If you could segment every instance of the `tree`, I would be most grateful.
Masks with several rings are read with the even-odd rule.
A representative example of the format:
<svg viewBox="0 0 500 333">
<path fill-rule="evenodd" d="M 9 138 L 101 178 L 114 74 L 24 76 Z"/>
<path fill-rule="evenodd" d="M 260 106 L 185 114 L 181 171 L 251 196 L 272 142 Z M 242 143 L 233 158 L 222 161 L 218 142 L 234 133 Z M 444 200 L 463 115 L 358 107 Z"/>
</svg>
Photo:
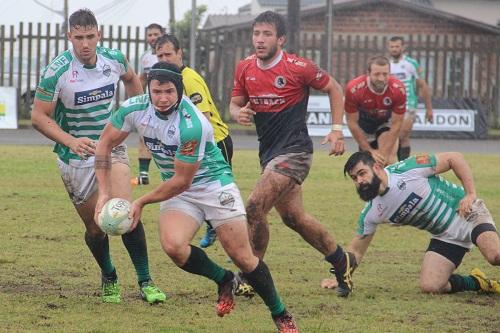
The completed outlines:
<svg viewBox="0 0 500 333">
<path fill-rule="evenodd" d="M 189 40 L 190 36 L 192 11 L 188 10 L 184 15 L 183 18 L 175 23 L 175 35 L 179 40 L 184 49 L 189 46 Z M 199 27 L 203 17 L 207 10 L 207 5 L 201 5 L 197 6 L 196 15 L 196 26 Z"/>
</svg>

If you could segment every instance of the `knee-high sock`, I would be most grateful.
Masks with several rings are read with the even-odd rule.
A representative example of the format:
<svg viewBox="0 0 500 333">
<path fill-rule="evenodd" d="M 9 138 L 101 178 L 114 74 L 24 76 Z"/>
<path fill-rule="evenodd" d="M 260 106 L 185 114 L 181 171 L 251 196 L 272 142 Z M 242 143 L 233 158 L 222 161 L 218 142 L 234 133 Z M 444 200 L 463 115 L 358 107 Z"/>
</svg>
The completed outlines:
<svg viewBox="0 0 500 333">
<path fill-rule="evenodd" d="M 450 293 L 454 293 L 464 291 L 476 291 L 480 289 L 480 286 L 478 282 L 473 276 L 469 275 L 467 276 L 455 274 L 452 274 L 449 279 L 450 285 L 451 285 L 451 289 Z"/>
<path fill-rule="evenodd" d="M 112 276 L 115 271 L 115 268 L 112 262 L 109 250 L 109 242 L 108 235 L 105 235 L 104 238 L 100 239 L 93 237 L 87 232 L 85 232 L 85 241 L 87 245 L 94 257 L 102 272 L 103 276 Z"/>
<path fill-rule="evenodd" d="M 270 272 L 267 266 L 263 261 L 259 260 L 257 267 L 250 273 L 243 273 L 242 276 L 246 279 L 256 292 L 263 300 L 271 312 L 272 316 L 276 316 L 281 314 L 285 311 L 285 306 L 282 301 L 276 289 Z"/>
<path fill-rule="evenodd" d="M 201 248 L 191 245 L 191 252 L 189 257 L 185 264 L 180 268 L 190 273 L 203 276 L 219 284 L 225 280 L 227 270 L 226 270 L 211 260 Z"/>
<path fill-rule="evenodd" d="M 122 240 L 128 252 L 136 271 L 138 283 L 140 284 L 151 279 L 149 271 L 148 255 L 145 234 L 142 222 L 139 222 L 135 229 L 131 232 L 122 235 Z"/>
</svg>

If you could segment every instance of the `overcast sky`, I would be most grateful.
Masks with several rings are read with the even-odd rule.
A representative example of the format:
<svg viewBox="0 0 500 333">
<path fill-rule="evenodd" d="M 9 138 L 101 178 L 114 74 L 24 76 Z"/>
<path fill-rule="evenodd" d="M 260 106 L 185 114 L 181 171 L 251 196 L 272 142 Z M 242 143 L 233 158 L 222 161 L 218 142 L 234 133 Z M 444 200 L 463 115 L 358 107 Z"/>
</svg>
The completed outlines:
<svg viewBox="0 0 500 333">
<path fill-rule="evenodd" d="M 99 24 L 110 25 L 120 25 L 145 26 L 152 22 L 156 22 L 166 26 L 169 19 L 169 0 L 69 0 L 69 14 L 80 8 L 86 7 L 94 11 L 96 15 Z M 38 5 L 32 0 L 0 0 L 0 24 L 16 25 L 21 21 L 25 22 L 44 23 L 48 22 L 57 23 L 62 22 L 62 17 Z M 251 2 L 251 0 L 196 0 L 197 5 L 204 4 L 208 6 L 208 13 L 215 14 L 221 14 L 225 13 L 232 14 L 237 13 L 237 9 L 246 4 Z M 175 16 L 176 20 L 182 19 L 184 13 L 191 8 L 192 1 L 188 0 L 175 0 Z M 56 10 L 62 10 L 63 6 L 63 0 L 38 0 Z"/>
</svg>

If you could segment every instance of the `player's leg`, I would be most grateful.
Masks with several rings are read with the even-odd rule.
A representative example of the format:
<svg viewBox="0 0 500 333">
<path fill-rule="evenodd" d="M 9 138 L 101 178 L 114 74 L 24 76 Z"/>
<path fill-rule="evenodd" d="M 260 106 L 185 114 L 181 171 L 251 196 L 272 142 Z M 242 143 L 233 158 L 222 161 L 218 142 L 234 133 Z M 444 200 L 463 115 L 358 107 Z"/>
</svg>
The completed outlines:
<svg viewBox="0 0 500 333">
<path fill-rule="evenodd" d="M 108 236 L 100 229 L 94 219 L 95 207 L 98 195 L 93 166 L 85 168 L 75 168 L 59 160 L 58 164 L 63 182 L 74 206 L 85 226 L 85 242 L 95 259 L 101 270 L 102 280 L 102 297 L 103 302 L 120 303 L 120 295 L 116 271 L 110 256 Z"/>
<path fill-rule="evenodd" d="M 139 172 L 138 177 L 131 178 L 131 185 L 149 185 L 149 168 L 152 157 L 150 152 L 145 144 L 142 136 L 140 136 L 138 147 Z"/>
<path fill-rule="evenodd" d="M 216 143 L 219 149 L 220 149 L 223 156 L 226 161 L 231 167 L 232 163 L 233 149 L 233 144 L 231 136 L 227 135 L 224 139 Z M 217 234 L 212 226 L 207 222 L 206 230 L 205 234 L 200 241 L 200 247 L 205 248 L 209 247 L 215 242 Z"/>
<path fill-rule="evenodd" d="M 409 157 L 411 151 L 410 142 L 410 138 L 413 125 L 416 115 L 416 110 L 407 110 L 401 128 L 399 138 L 399 145 L 397 155 L 399 161 L 403 160 Z"/>
<path fill-rule="evenodd" d="M 176 197 L 161 204 L 161 210 L 159 228 L 161 244 L 164 251 L 178 267 L 189 273 L 203 276 L 213 281 L 218 285 L 219 295 L 219 300 L 217 304 L 221 303 L 221 311 L 218 315 L 224 315 L 230 312 L 234 305 L 234 290 L 237 286 L 232 272 L 223 268 L 211 260 L 202 249 L 189 244 L 204 220 L 204 213 L 195 205 Z M 227 307 L 222 306 L 226 299 L 221 299 L 221 295 L 229 298 Z"/>
<path fill-rule="evenodd" d="M 420 288 L 423 293 L 452 293 L 456 292 L 478 290 L 479 286 L 476 279 L 469 275 L 452 274 L 460 264 L 464 256 L 468 249 L 454 244 L 448 243 L 438 239 L 433 238 L 430 242 L 422 263 L 420 275 Z"/>
<path fill-rule="evenodd" d="M 386 148 L 389 144 L 388 142 L 390 138 L 389 137 L 389 128 L 387 127 L 382 127 L 381 129 L 377 131 L 376 138 L 379 149 L 386 149 Z M 397 160 L 397 156 L 398 146 L 399 143 L 397 139 L 395 143 L 390 147 L 389 148 L 389 155 L 386 159 L 386 165 L 394 164 Z"/>
<path fill-rule="evenodd" d="M 166 296 L 153 282 L 150 273 L 146 238 L 143 225 L 140 220 L 135 229 L 130 232 L 121 235 L 122 241 L 128 252 L 135 269 L 141 296 L 144 300 L 150 303 L 162 302 L 166 300 Z M 130 170 L 126 150 L 123 146 L 119 146 L 113 149 L 112 155 L 111 184 L 112 197 L 116 197 L 125 199 L 131 202 L 132 200 L 131 188 L 130 183 L 126 180 L 130 179 Z"/>
</svg>

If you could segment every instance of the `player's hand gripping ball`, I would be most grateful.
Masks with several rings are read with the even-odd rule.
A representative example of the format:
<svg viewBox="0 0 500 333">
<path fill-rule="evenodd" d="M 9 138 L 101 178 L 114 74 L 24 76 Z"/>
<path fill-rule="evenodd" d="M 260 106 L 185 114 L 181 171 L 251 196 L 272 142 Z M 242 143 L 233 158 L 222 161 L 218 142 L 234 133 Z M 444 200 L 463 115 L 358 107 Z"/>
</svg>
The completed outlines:
<svg viewBox="0 0 500 333">
<path fill-rule="evenodd" d="M 121 235 L 129 231 L 133 221 L 128 217 L 130 211 L 131 205 L 127 200 L 119 198 L 113 198 L 106 202 L 101 211 L 98 217 L 98 224 L 101 229 L 102 230 L 109 235 Z"/>
</svg>

